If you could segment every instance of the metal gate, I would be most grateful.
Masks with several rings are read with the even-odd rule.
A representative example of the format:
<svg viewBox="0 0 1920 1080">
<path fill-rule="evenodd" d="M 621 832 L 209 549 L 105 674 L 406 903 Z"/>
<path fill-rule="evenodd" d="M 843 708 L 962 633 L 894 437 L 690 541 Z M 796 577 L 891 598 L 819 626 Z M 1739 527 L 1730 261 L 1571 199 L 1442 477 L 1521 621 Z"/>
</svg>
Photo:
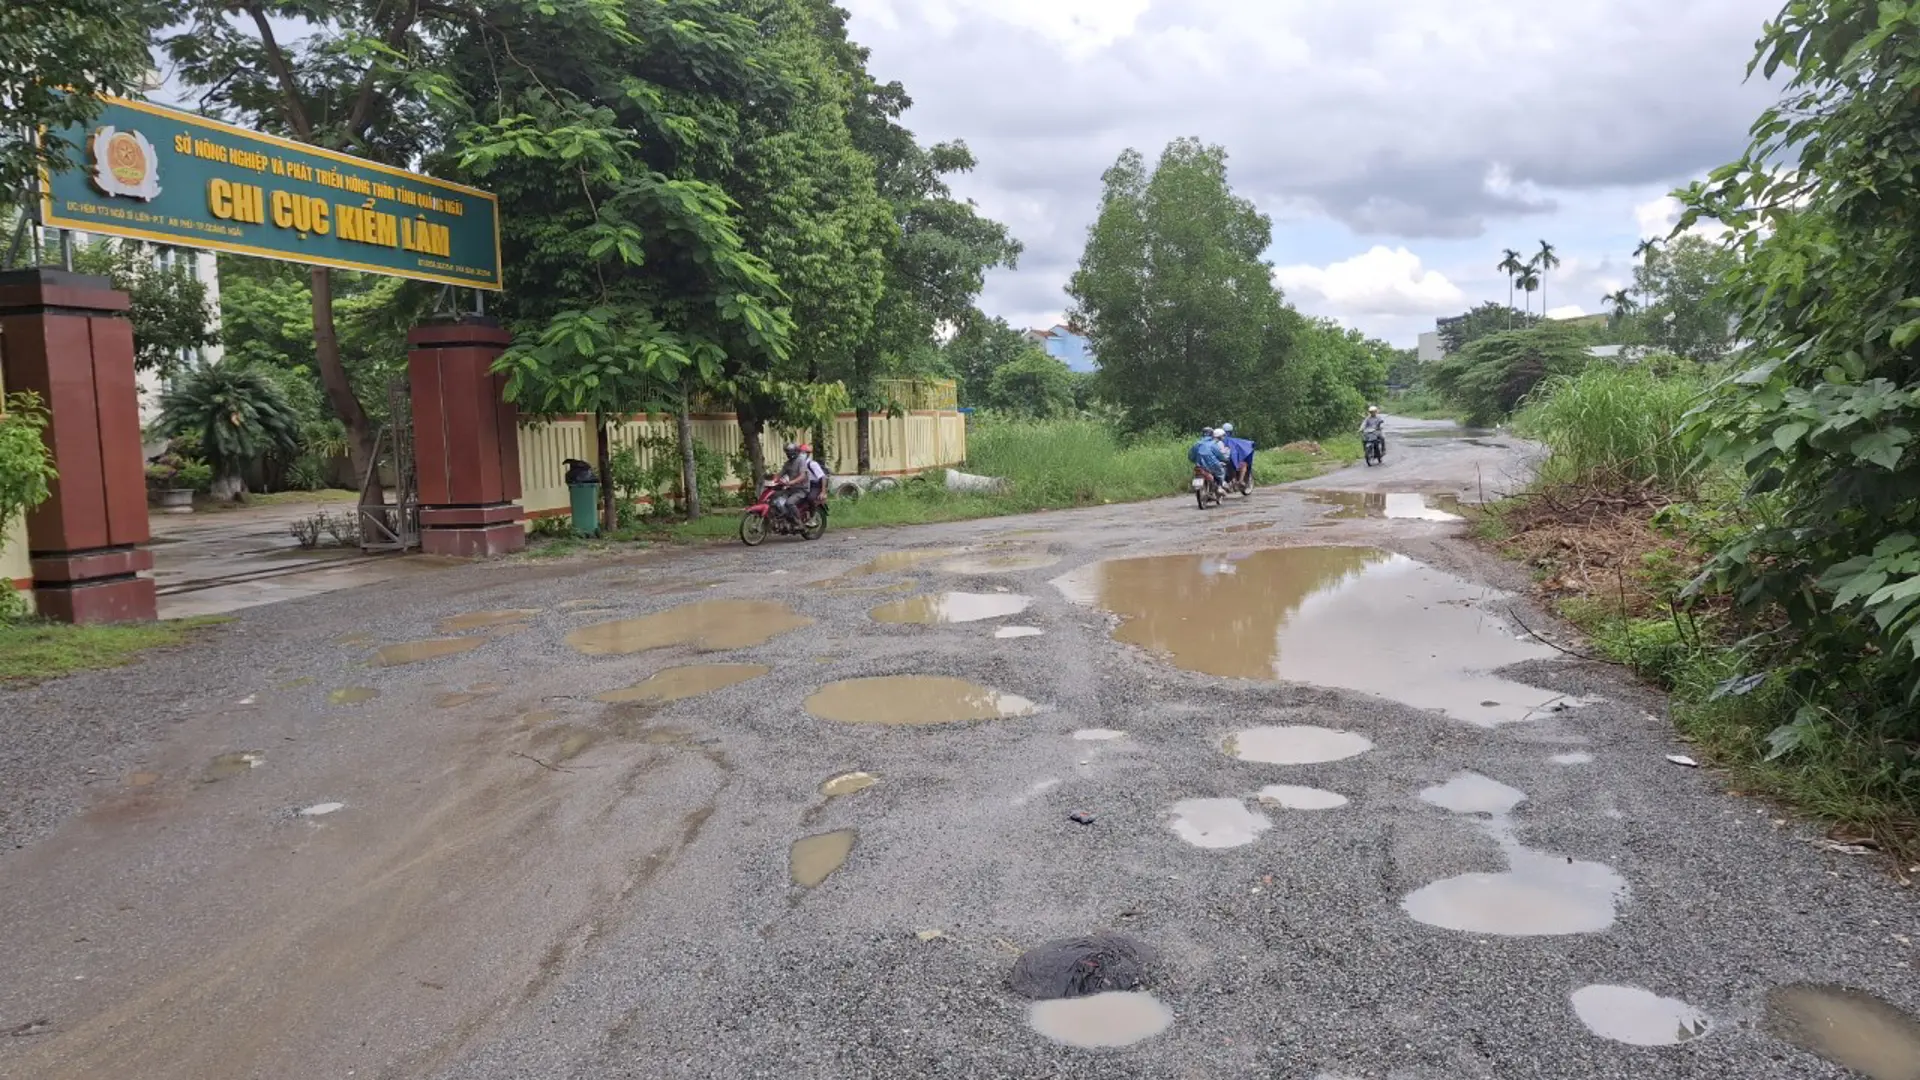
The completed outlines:
<svg viewBox="0 0 1920 1080">
<path fill-rule="evenodd" d="M 388 383 L 389 421 L 379 430 L 368 472 L 363 478 L 359 515 L 362 552 L 405 552 L 420 547 L 418 484 L 409 386 L 405 377 Z M 383 474 L 393 476 L 392 499 L 388 500 Z"/>
</svg>

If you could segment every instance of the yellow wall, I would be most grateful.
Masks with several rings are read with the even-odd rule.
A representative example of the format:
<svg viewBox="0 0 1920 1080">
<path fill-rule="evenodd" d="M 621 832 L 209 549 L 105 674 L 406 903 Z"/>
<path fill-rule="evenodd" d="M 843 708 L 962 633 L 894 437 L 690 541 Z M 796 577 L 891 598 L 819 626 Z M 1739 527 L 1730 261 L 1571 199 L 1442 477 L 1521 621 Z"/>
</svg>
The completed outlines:
<svg viewBox="0 0 1920 1080">
<path fill-rule="evenodd" d="M 951 411 L 923 411 L 896 416 L 873 414 L 870 419 L 870 464 L 873 475 L 893 475 L 962 464 L 966 453 L 965 416 Z M 568 507 L 563 463 L 567 458 L 596 462 L 590 421 L 582 418 L 522 423 L 519 435 L 523 495 L 520 503 L 534 515 Z M 743 453 L 741 431 L 732 414 L 719 414 L 693 420 L 695 442 L 709 447 L 730 462 Z M 842 413 L 835 422 L 828 468 L 834 475 L 857 472 L 857 419 L 853 413 Z M 641 437 L 672 438 L 676 426 L 673 417 L 643 416 L 614 427 L 610 444 L 616 453 Z M 788 440 L 805 441 L 804 434 L 769 430 L 764 437 L 771 463 L 777 464 L 779 447 Z M 642 450 L 642 465 L 651 466 L 655 450 Z M 726 482 L 731 486 L 740 482 L 730 465 Z"/>
</svg>

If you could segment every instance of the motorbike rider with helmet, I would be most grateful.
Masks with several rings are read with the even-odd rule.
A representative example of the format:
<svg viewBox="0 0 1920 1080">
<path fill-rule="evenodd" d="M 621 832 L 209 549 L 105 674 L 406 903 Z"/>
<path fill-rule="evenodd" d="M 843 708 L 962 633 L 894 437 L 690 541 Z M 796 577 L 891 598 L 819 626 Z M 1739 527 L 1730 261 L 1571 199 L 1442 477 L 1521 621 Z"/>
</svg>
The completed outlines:
<svg viewBox="0 0 1920 1080">
<path fill-rule="evenodd" d="M 771 508 L 784 518 L 797 521 L 798 517 L 793 505 L 800 494 L 798 490 L 807 480 L 809 458 L 805 455 L 801 444 L 790 442 L 783 447 L 786 458 L 785 464 L 774 484 L 775 490 L 770 500 Z"/>
<path fill-rule="evenodd" d="M 1226 466 L 1227 452 L 1223 441 L 1225 432 L 1221 429 L 1203 428 L 1201 438 L 1189 449 L 1189 459 L 1192 464 L 1206 469 L 1214 478 L 1217 484 L 1223 487 L 1226 481 Z"/>
<path fill-rule="evenodd" d="M 1233 423 L 1223 423 L 1220 427 L 1220 431 L 1223 435 L 1222 443 L 1226 449 L 1229 472 L 1233 479 L 1244 485 L 1250 480 L 1254 453 L 1256 448 L 1252 441 L 1235 437 Z"/>
<path fill-rule="evenodd" d="M 1370 438 L 1379 440 L 1381 458 L 1384 459 L 1385 448 L 1384 431 L 1384 419 L 1377 405 L 1369 405 L 1367 414 L 1361 425 L 1360 432 L 1364 446 Z"/>
</svg>

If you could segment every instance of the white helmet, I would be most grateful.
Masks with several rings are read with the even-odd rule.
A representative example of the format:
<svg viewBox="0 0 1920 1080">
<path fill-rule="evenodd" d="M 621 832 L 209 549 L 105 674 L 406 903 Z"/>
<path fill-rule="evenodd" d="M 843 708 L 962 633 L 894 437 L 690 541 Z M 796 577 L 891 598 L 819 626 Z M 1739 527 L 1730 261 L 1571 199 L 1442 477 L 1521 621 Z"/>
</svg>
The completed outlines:
<svg viewBox="0 0 1920 1080">
<path fill-rule="evenodd" d="M 1230 423 L 1225 423 L 1223 426 L 1223 431 L 1228 434 L 1232 433 L 1234 429 L 1234 425 Z"/>
<path fill-rule="evenodd" d="M 1225 432 L 1223 429 L 1215 428 L 1212 434 L 1214 438 L 1224 438 Z"/>
<path fill-rule="evenodd" d="M 1369 405 L 1368 410 L 1369 413 L 1377 413 L 1380 411 L 1378 405 Z"/>
</svg>

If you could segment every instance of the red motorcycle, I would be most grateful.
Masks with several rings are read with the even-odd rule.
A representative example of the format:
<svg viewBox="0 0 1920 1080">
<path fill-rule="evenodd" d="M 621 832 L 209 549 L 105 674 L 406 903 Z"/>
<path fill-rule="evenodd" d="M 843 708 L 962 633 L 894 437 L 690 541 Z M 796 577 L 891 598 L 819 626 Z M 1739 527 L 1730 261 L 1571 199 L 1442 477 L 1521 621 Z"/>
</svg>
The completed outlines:
<svg viewBox="0 0 1920 1080">
<path fill-rule="evenodd" d="M 823 536 L 827 528 L 827 507 L 823 499 L 816 502 L 807 491 L 781 487 L 771 480 L 763 485 L 754 504 L 744 512 L 739 529 L 740 538 L 747 546 L 758 546 L 770 532 L 780 535 L 799 535 L 805 540 L 815 540 Z M 797 502 L 794 514 L 780 512 L 773 507 L 775 496 L 789 491 Z"/>
</svg>

